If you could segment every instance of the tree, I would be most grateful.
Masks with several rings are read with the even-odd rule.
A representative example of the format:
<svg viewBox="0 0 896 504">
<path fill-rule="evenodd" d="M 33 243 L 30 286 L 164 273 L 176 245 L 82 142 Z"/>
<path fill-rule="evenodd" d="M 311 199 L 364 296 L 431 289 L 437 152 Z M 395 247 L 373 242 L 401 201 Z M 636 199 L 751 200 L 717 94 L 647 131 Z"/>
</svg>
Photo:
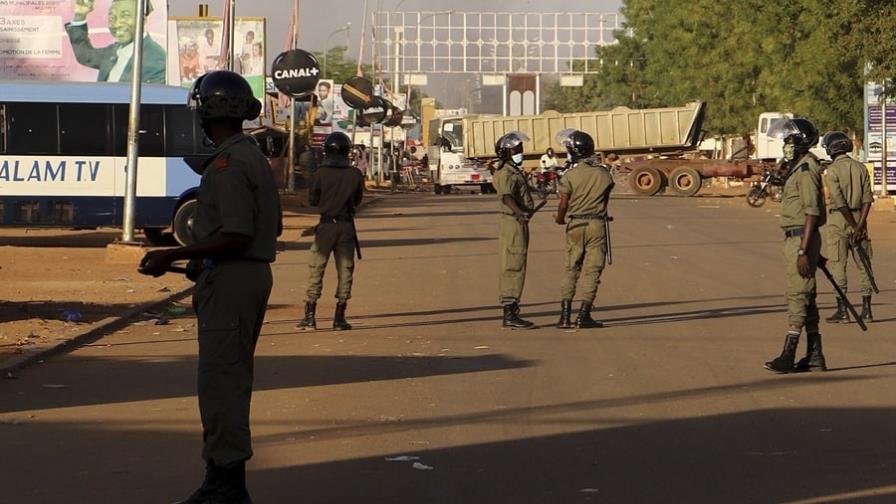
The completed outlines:
<svg viewBox="0 0 896 504">
<path fill-rule="evenodd" d="M 357 74 L 357 60 L 347 57 L 346 53 L 348 49 L 346 46 L 336 46 L 329 49 L 326 53 L 326 58 L 323 52 L 315 52 L 313 53 L 318 60 L 321 66 L 321 79 L 331 79 L 338 83 L 344 83 Z M 369 78 L 372 74 L 372 70 L 370 65 L 362 65 L 362 72 Z"/>
</svg>

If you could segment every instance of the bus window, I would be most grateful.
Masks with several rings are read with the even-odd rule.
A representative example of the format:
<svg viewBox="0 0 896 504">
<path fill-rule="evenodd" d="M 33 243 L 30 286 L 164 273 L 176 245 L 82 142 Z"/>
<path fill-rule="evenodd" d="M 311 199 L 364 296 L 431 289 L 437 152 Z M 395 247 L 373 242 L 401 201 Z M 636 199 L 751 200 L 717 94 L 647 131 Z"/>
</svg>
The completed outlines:
<svg viewBox="0 0 896 504">
<path fill-rule="evenodd" d="M 8 103 L 7 108 L 8 130 L 8 154 L 58 154 L 58 136 L 57 105 L 53 103 Z"/>
<path fill-rule="evenodd" d="M 194 124 L 193 111 L 184 106 L 167 106 L 165 109 L 165 134 L 166 156 L 175 156 L 190 155 L 196 153 L 196 146 L 194 138 L 195 129 Z"/>
<path fill-rule="evenodd" d="M 59 106 L 59 115 L 60 155 L 105 155 L 110 154 L 112 149 L 111 134 L 111 123 L 109 115 L 109 106 L 102 104 L 76 104 L 63 104 Z"/>
<path fill-rule="evenodd" d="M 164 120 L 163 107 L 159 105 L 143 105 L 140 112 L 139 156 L 144 157 L 164 157 Z M 118 156 L 125 156 L 127 152 L 127 142 L 129 111 L 129 105 L 114 105 L 114 153 Z"/>
</svg>

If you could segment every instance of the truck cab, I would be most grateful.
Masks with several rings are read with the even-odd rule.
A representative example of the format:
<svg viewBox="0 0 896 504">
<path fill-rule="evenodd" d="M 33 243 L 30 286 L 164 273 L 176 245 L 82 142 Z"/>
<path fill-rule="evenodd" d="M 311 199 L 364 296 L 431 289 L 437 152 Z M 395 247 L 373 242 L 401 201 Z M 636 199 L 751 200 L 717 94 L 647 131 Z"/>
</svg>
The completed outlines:
<svg viewBox="0 0 896 504">
<path fill-rule="evenodd" d="M 474 159 L 469 159 L 464 156 L 463 117 L 440 117 L 430 120 L 428 140 L 430 144 L 427 149 L 430 177 L 433 182 L 435 194 L 448 194 L 456 187 L 478 187 L 483 192 L 491 192 L 492 174 L 484 164 Z"/>
<path fill-rule="evenodd" d="M 778 159 L 782 156 L 783 144 L 783 140 L 767 136 L 769 129 L 774 122 L 778 120 L 793 118 L 793 114 L 777 112 L 766 112 L 761 114 L 760 113 L 755 140 L 756 146 L 756 153 L 755 157 L 760 160 L 764 160 L 773 161 Z M 809 151 L 821 159 L 827 159 L 827 155 L 824 149 L 818 144 Z"/>
</svg>

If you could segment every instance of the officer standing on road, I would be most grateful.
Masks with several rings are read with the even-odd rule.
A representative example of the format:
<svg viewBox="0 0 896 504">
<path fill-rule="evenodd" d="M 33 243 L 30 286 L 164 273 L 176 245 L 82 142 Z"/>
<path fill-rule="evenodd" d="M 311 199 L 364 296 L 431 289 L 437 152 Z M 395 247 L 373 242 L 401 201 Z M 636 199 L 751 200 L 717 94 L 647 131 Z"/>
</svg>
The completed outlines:
<svg viewBox="0 0 896 504">
<path fill-rule="evenodd" d="M 825 371 L 826 367 L 819 330 L 819 316 L 816 301 L 816 270 L 820 260 L 821 240 L 819 229 L 825 223 L 826 213 L 822 190 L 821 169 L 818 159 L 809 151 L 818 141 L 818 131 L 813 123 L 803 117 L 777 121 L 769 130 L 769 136 L 784 140 L 784 158 L 791 168 L 784 175 L 786 181 L 784 186 L 780 222 L 785 237 L 783 249 L 788 286 L 787 291 L 789 326 L 782 352 L 777 358 L 765 363 L 765 368 L 778 373 L 787 373 L 795 371 Z M 795 357 L 800 335 L 804 327 L 807 335 L 807 355 L 794 367 Z"/>
<path fill-rule="evenodd" d="M 206 477 L 200 488 L 182 504 L 221 503 L 251 503 L 245 484 L 245 463 L 252 455 L 249 420 L 255 350 L 273 283 L 270 263 L 274 261 L 277 237 L 282 229 L 280 201 L 269 163 L 253 138 L 242 133 L 242 121 L 256 119 L 261 108 L 248 83 L 238 74 L 227 71 L 214 71 L 199 77 L 191 91 L 190 104 L 198 116 L 203 131 L 216 149 L 204 163 L 192 232 L 196 243 L 185 247 L 150 252 L 142 259 L 140 272 L 157 277 L 165 273 L 174 261 L 191 260 L 188 269 L 197 283 L 192 302 L 198 318 L 198 393 L 204 444 L 202 455 L 206 463 Z"/>
<path fill-rule="evenodd" d="M 347 303 L 351 296 L 354 266 L 354 254 L 358 245 L 354 219 L 355 210 L 362 200 L 364 188 L 364 175 L 358 170 L 353 168 L 349 158 L 352 147 L 350 138 L 345 133 L 335 132 L 327 137 L 324 144 L 324 160 L 309 191 L 310 204 L 319 208 L 320 220 L 315 229 L 314 241 L 310 250 L 309 273 L 306 293 L 305 314 L 296 327 L 302 330 L 316 330 L 316 304 L 322 293 L 324 275 L 331 252 L 335 259 L 338 279 L 336 295 L 337 302 L 333 324 L 334 330 L 349 330 L 353 328 L 345 319 Z"/>
<path fill-rule="evenodd" d="M 500 260 L 499 291 L 500 301 L 503 306 L 503 327 L 514 329 L 529 329 L 535 327 L 532 322 L 520 318 L 520 300 L 525 282 L 529 236 L 528 222 L 534 209 L 534 205 L 526 178 L 520 168 L 523 161 L 523 142 L 530 140 L 524 133 L 514 131 L 504 135 L 495 143 L 495 151 L 499 161 L 493 180 L 493 185 L 498 196 L 501 215 L 499 226 L 499 246 Z"/>
<path fill-rule="evenodd" d="M 829 132 L 822 138 L 822 145 L 833 162 L 826 169 L 827 186 L 829 197 L 829 213 L 827 230 L 828 246 L 828 265 L 834 279 L 843 292 L 847 293 L 847 267 L 848 257 L 853 246 L 862 248 L 870 261 L 872 254 L 871 244 L 867 231 L 867 220 L 873 201 L 870 177 L 864 165 L 852 159 L 848 154 L 852 149 L 852 142 L 844 132 Z M 872 285 L 870 277 L 853 250 L 853 258 L 860 272 L 860 283 L 862 291 L 862 311 L 859 316 L 864 320 L 873 321 L 871 309 Z M 844 323 L 850 320 L 845 301 L 837 297 L 837 311 L 825 320 L 834 323 Z"/>
<path fill-rule="evenodd" d="M 567 170 L 559 185 L 560 202 L 555 220 L 557 224 L 566 226 L 566 244 L 565 267 L 561 291 L 561 313 L 557 328 L 598 328 L 604 325 L 590 316 L 606 260 L 608 243 L 607 236 L 607 207 L 614 184 L 611 174 L 605 166 L 585 161 L 596 152 L 593 138 L 585 132 L 574 130 L 563 130 L 558 135 L 558 142 L 566 147 L 571 168 Z M 584 269 L 584 289 L 580 308 L 574 327 L 571 320 L 572 302 L 575 295 L 577 283 Z"/>
</svg>

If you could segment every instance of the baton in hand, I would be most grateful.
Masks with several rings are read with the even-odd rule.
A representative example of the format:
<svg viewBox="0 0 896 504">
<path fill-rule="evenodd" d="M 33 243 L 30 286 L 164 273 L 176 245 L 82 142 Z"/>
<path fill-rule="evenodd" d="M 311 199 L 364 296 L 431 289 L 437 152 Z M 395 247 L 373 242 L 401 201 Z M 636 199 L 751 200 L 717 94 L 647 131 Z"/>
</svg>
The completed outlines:
<svg viewBox="0 0 896 504">
<path fill-rule="evenodd" d="M 879 294 L 880 292 L 873 274 L 870 259 L 865 249 L 861 246 L 861 242 L 850 242 L 850 246 L 853 250 L 853 254 L 858 258 L 861 265 L 869 279 L 872 288 L 875 294 Z"/>
<path fill-rule="evenodd" d="M 819 261 L 818 266 L 824 274 L 836 292 L 839 297 L 844 303 L 848 311 L 852 316 L 863 331 L 867 331 L 868 330 L 867 326 L 848 299 L 842 289 L 838 286 L 830 272 L 823 261 Z"/>
</svg>

